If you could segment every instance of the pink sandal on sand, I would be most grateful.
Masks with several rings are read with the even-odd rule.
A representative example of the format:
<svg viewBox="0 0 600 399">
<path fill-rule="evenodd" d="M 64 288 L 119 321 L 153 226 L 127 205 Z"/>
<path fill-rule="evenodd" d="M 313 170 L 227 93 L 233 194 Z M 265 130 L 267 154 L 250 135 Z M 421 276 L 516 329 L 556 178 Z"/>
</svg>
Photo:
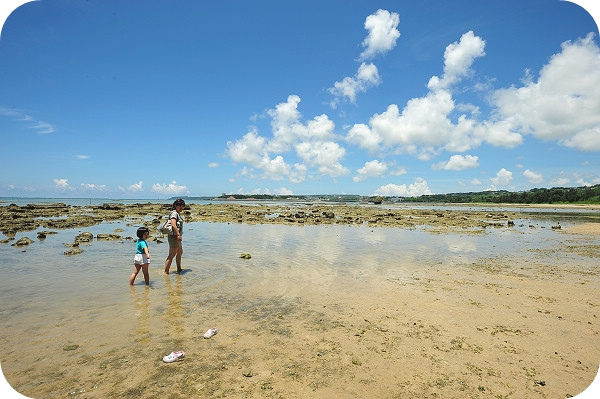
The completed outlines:
<svg viewBox="0 0 600 399">
<path fill-rule="evenodd" d="M 204 338 L 207 339 L 208 339 L 217 334 L 217 329 L 218 328 L 214 327 L 206 331 L 205 335 L 204 333 Z"/>
<path fill-rule="evenodd" d="M 177 352 L 172 352 L 168 355 L 163 357 L 163 361 L 167 363 L 175 362 L 176 361 L 181 360 L 184 358 L 185 354 L 183 351 L 175 351 Z"/>
</svg>

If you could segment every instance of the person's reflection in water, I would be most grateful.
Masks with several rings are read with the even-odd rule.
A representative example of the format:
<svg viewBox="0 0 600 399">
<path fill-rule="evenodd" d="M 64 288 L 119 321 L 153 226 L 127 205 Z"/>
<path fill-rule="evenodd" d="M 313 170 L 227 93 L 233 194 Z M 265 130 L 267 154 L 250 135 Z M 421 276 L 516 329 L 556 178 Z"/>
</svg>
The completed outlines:
<svg viewBox="0 0 600 399">
<path fill-rule="evenodd" d="M 130 286 L 130 290 L 132 301 L 134 305 L 137 322 L 135 334 L 135 342 L 142 344 L 150 344 L 150 324 L 149 301 L 149 292 L 150 290 L 148 286 L 138 287 Z"/>
<path fill-rule="evenodd" d="M 166 324 L 169 337 L 174 340 L 174 344 L 179 347 L 183 344 L 184 331 L 183 324 L 184 312 L 182 304 L 182 298 L 183 292 L 182 283 L 182 279 L 180 275 L 176 275 L 174 281 L 167 275 L 165 275 L 165 281 L 168 297 L 167 308 L 164 314 Z"/>
</svg>

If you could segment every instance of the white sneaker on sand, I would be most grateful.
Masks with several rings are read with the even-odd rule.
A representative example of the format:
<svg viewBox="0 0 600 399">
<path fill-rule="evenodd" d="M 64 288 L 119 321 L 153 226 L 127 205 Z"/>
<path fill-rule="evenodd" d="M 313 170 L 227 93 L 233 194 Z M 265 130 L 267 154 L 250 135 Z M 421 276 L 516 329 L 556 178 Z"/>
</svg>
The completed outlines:
<svg viewBox="0 0 600 399">
<path fill-rule="evenodd" d="M 163 357 L 163 361 L 167 363 L 175 362 L 184 358 L 185 354 L 183 351 L 175 351 L 177 352 L 172 352 L 168 355 Z"/>
<path fill-rule="evenodd" d="M 218 328 L 214 327 L 206 331 L 205 335 L 204 333 L 204 338 L 207 339 L 208 339 L 217 334 L 217 329 Z"/>
</svg>

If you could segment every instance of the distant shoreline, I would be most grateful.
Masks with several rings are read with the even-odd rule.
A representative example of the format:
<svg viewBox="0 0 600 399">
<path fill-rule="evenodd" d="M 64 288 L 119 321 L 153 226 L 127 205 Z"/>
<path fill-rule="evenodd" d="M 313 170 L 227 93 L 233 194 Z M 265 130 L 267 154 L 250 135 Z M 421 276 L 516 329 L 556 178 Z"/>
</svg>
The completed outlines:
<svg viewBox="0 0 600 399">
<path fill-rule="evenodd" d="M 414 206 L 443 206 L 472 207 L 517 208 L 552 208 L 600 210 L 600 204 L 574 203 L 504 203 L 482 202 L 437 202 L 425 201 L 421 202 L 411 201 L 384 201 L 380 204 L 375 204 L 371 202 L 353 201 L 346 200 L 332 201 L 315 198 L 292 198 L 288 199 L 276 198 L 271 199 L 247 198 L 195 197 L 184 197 L 179 197 L 189 202 L 200 201 L 212 202 L 217 201 L 224 203 L 275 203 L 279 204 L 302 203 L 325 205 L 364 204 L 388 206 L 392 205 L 409 207 Z M 134 204 L 149 204 L 153 205 L 171 203 L 175 198 L 162 199 L 142 198 L 109 198 L 67 197 L 63 198 L 43 197 L 0 197 L 0 206 L 5 206 L 15 202 L 19 202 L 36 205 L 41 204 L 55 204 L 69 202 L 79 202 L 83 204 L 77 206 L 89 206 L 85 202 L 93 202 L 93 204 L 127 203 Z"/>
<path fill-rule="evenodd" d="M 441 203 L 425 202 L 420 203 L 412 202 L 406 202 L 405 205 L 416 204 L 424 205 L 422 204 L 452 206 L 466 206 L 464 207 L 473 206 L 489 207 L 508 208 L 544 208 L 585 209 L 596 210 L 600 211 L 600 204 L 551 204 L 547 203 L 533 204 L 511 203 L 457 203 L 439 202 Z"/>
</svg>

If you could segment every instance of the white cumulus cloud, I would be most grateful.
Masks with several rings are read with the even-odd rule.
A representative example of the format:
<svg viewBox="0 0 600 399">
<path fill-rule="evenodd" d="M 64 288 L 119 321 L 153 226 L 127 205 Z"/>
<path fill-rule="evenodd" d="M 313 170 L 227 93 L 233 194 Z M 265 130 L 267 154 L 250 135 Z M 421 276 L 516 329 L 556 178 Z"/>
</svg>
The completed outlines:
<svg viewBox="0 0 600 399">
<path fill-rule="evenodd" d="M 568 177 L 561 174 L 553 179 L 552 180 L 550 183 L 554 186 L 557 187 L 562 187 L 568 185 L 571 181 L 572 180 Z"/>
<path fill-rule="evenodd" d="M 327 89 L 335 98 L 331 103 L 331 107 L 335 109 L 342 98 L 346 99 L 352 103 L 356 103 L 356 97 L 358 93 L 365 92 L 372 87 L 380 85 L 382 80 L 377 68 L 373 63 L 366 63 L 365 61 L 373 58 L 378 54 L 385 54 L 395 47 L 396 41 L 401 35 L 397 28 L 399 23 L 399 14 L 385 10 L 380 9 L 378 11 L 368 16 L 365 21 L 364 27 L 369 32 L 362 45 L 365 49 L 360 55 L 359 59 L 362 63 L 353 77 L 346 77 L 339 81 L 334 83 L 334 87 Z"/>
<path fill-rule="evenodd" d="M 432 77 L 429 82 L 428 87 L 433 90 L 446 89 L 463 77 L 469 74 L 471 66 L 475 59 L 485 55 L 485 41 L 479 37 L 474 35 L 473 31 L 469 31 L 461 36 L 460 42 L 455 42 L 447 46 L 444 55 L 444 74 L 441 79 L 436 76 Z"/>
<path fill-rule="evenodd" d="M 132 192 L 139 192 L 143 191 L 143 183 L 144 182 L 140 181 L 137 183 L 133 184 L 129 186 L 128 187 L 127 189 Z"/>
<path fill-rule="evenodd" d="M 555 141 L 562 145 L 584 151 L 600 151 L 600 96 L 597 91 L 600 86 L 600 49 L 594 42 L 594 34 L 591 33 L 585 37 L 574 42 L 568 41 L 563 43 L 561 52 L 552 56 L 548 63 L 541 70 L 537 82 L 528 80 L 523 87 L 514 87 L 498 90 L 494 93 L 493 100 L 497 110 L 497 118 L 502 120 L 514 130 L 518 129 L 539 139 Z"/>
<path fill-rule="evenodd" d="M 159 184 L 155 183 L 152 187 L 152 191 L 161 194 L 173 195 L 185 193 L 187 190 L 187 186 L 177 185 L 176 181 L 172 181 L 171 183 L 167 184 Z"/>
<path fill-rule="evenodd" d="M 106 190 L 106 185 L 98 185 L 91 183 L 82 183 L 81 186 L 81 188 L 85 190 L 96 191 L 102 191 Z"/>
<path fill-rule="evenodd" d="M 280 187 L 282 188 L 276 189 L 274 190 L 275 194 L 280 195 L 293 195 L 293 191 L 284 187 Z"/>
<path fill-rule="evenodd" d="M 497 172 L 496 177 L 490 179 L 490 180 L 494 185 L 495 186 L 507 186 L 511 183 L 513 176 L 512 172 L 509 171 L 504 168 L 501 169 L 501 170 Z"/>
<path fill-rule="evenodd" d="M 345 149 L 338 143 L 331 141 L 312 141 L 308 142 L 304 142 L 298 143 L 295 148 L 298 155 L 307 165 L 316 165 L 320 167 L 329 165 L 338 164 L 345 154 Z"/>
<path fill-rule="evenodd" d="M 430 90 L 425 96 L 408 100 L 402 111 L 397 104 L 390 104 L 384 112 L 372 115 L 368 126 L 364 124 L 356 124 L 347 132 L 346 141 L 373 152 L 379 150 L 387 149 L 399 154 L 409 154 L 424 160 L 429 159 L 444 150 L 453 151 L 466 151 L 486 141 L 488 134 L 484 126 L 469 118 L 464 114 L 459 116 L 456 122 L 451 121 L 453 113 L 459 110 L 478 116 L 478 108 L 461 104 L 457 106 L 450 90 L 452 86 L 470 73 L 472 65 L 475 59 L 484 55 L 485 42 L 471 31 L 462 35 L 460 41 L 447 46 L 444 56 L 444 75 L 440 78 L 435 76 L 430 79 L 428 86 Z"/>
<path fill-rule="evenodd" d="M 329 89 L 330 93 L 337 97 L 346 97 L 351 103 L 355 103 L 357 94 L 361 92 L 365 92 L 370 88 L 379 85 L 381 82 L 381 78 L 375 65 L 371 63 L 368 64 L 362 63 L 354 77 L 345 77 L 342 81 L 334 83 L 334 87 Z M 335 108 L 337 102 L 331 103 Z"/>
<path fill-rule="evenodd" d="M 417 178 L 413 184 L 406 185 L 406 184 L 399 185 L 393 184 L 389 184 L 379 187 L 374 193 L 374 195 L 389 196 L 403 196 L 412 197 L 424 195 L 428 195 L 432 194 L 432 193 L 428 186 L 427 181 L 421 178 Z"/>
<path fill-rule="evenodd" d="M 281 180 L 290 174 L 290 167 L 284 160 L 282 156 L 278 155 L 274 159 L 270 159 L 267 157 L 263 158 L 262 162 L 258 166 L 264 173 L 263 177 L 268 179 L 275 180 Z"/>
<path fill-rule="evenodd" d="M 246 163 L 254 166 L 258 166 L 262 160 L 265 154 L 265 150 L 266 138 L 258 136 L 257 132 L 251 131 L 244 135 L 241 139 L 234 142 L 228 141 L 227 144 L 227 153 L 234 163 Z"/>
<path fill-rule="evenodd" d="M 528 169 L 523 172 L 523 176 L 527 178 L 530 183 L 535 184 L 539 184 L 543 182 L 544 180 L 543 174 L 534 172 Z"/>
<path fill-rule="evenodd" d="M 364 28 L 370 32 L 362 44 L 365 49 L 360 56 L 361 60 L 369 59 L 378 54 L 384 54 L 396 46 L 396 40 L 400 37 L 400 33 L 397 28 L 400 22 L 399 15 L 394 12 L 390 13 L 388 10 L 378 9 L 375 13 L 368 16 L 365 21 Z"/>
<path fill-rule="evenodd" d="M 275 180 L 281 180 L 286 178 L 293 183 L 299 183 L 304 181 L 310 168 L 314 168 L 322 175 L 336 177 L 348 174 L 349 170 L 340 163 L 347 151 L 340 144 L 333 140 L 335 124 L 325 114 L 319 115 L 304 123 L 298 108 L 301 98 L 296 95 L 289 95 L 286 101 L 267 111 L 271 119 L 272 137 L 268 138 L 259 135 L 256 130 L 250 131 L 239 140 L 227 142 L 227 154 L 234 163 L 245 163 L 253 168 L 247 169 L 245 165 L 243 170 L 256 170 L 262 172 L 261 178 Z M 291 152 L 302 162 L 296 162 L 292 165 L 285 160 L 284 154 Z M 249 176 L 248 172 L 241 174 Z"/>
<path fill-rule="evenodd" d="M 452 155 L 448 161 L 443 161 L 436 164 L 432 165 L 432 169 L 437 170 L 451 170 L 458 171 L 476 167 L 479 166 L 478 157 L 470 155 Z"/>
<path fill-rule="evenodd" d="M 372 160 L 374 161 L 369 161 L 365 163 L 363 167 L 357 170 L 357 175 L 353 177 L 353 181 L 360 182 L 365 180 L 370 177 L 375 178 L 380 177 L 384 175 L 388 169 L 388 165 L 386 163 L 376 160 Z"/>
<path fill-rule="evenodd" d="M 68 180 L 69 179 L 62 178 L 60 179 L 53 179 L 56 190 L 57 189 L 61 191 L 68 190 L 73 190 L 73 188 L 69 185 Z"/>
</svg>

